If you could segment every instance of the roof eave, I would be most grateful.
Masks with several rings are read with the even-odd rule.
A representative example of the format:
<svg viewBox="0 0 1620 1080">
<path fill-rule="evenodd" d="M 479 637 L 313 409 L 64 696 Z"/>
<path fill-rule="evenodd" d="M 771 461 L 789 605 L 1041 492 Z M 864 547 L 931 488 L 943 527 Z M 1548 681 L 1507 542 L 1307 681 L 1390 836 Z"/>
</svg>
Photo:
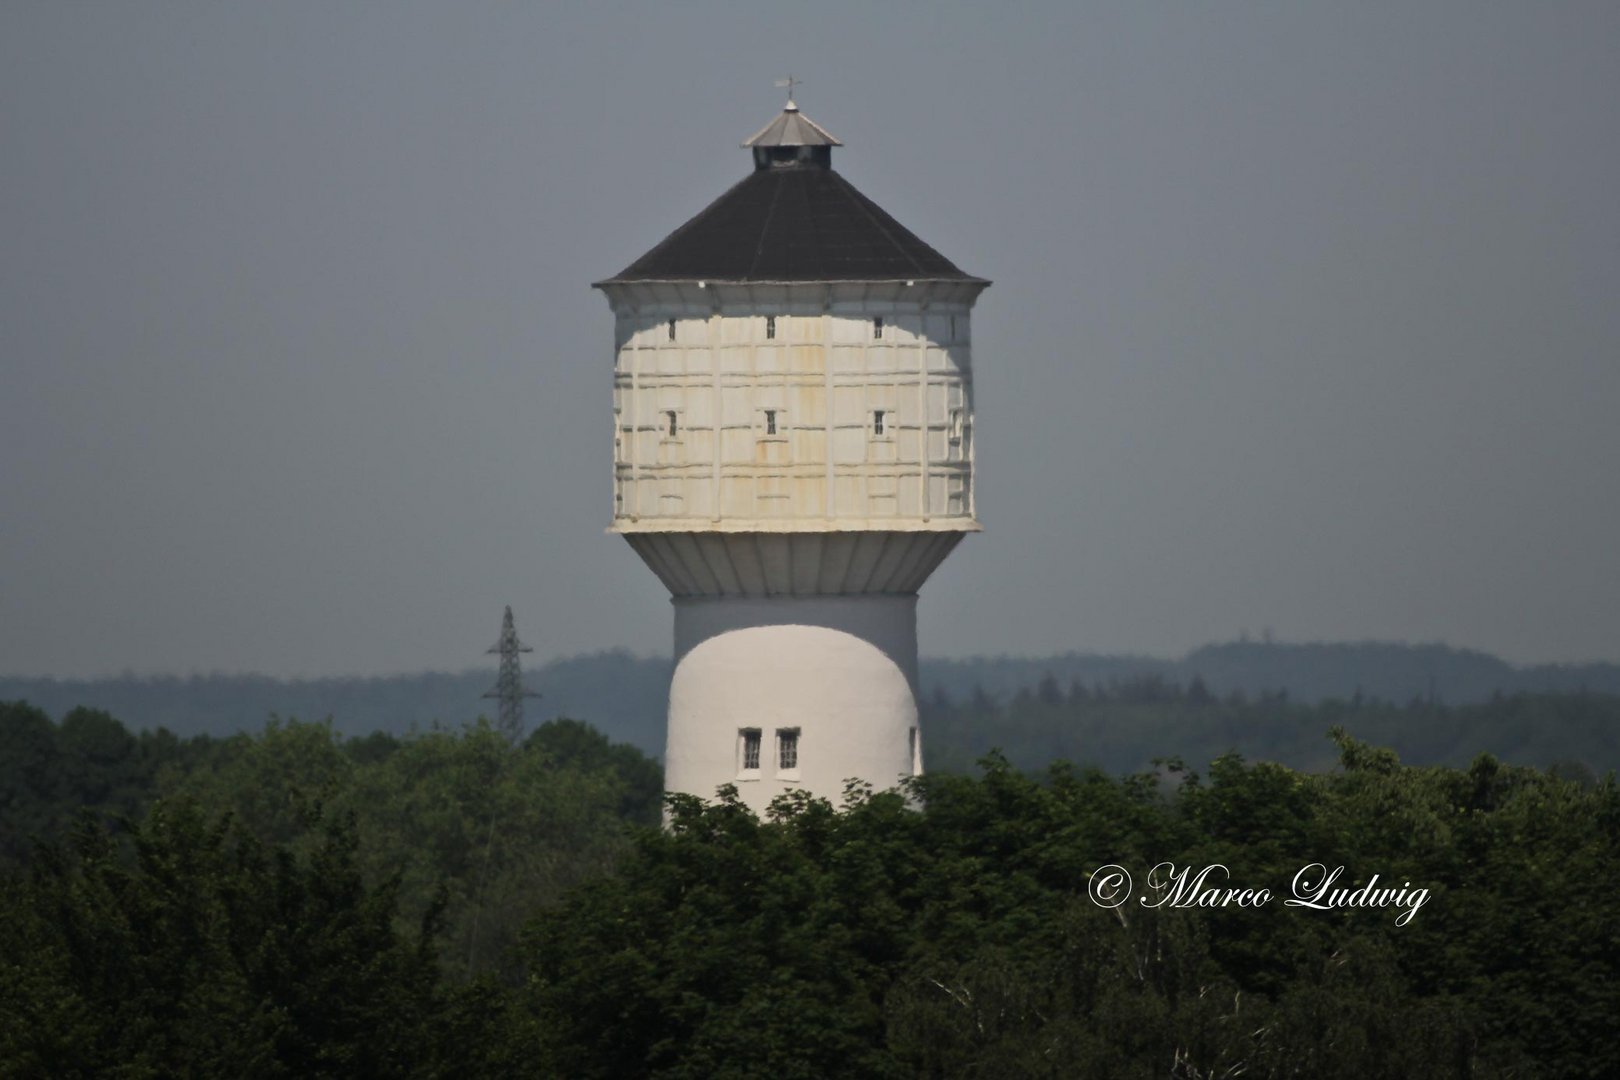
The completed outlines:
<svg viewBox="0 0 1620 1080">
<path fill-rule="evenodd" d="M 615 277 L 592 282 L 590 287 L 599 289 L 617 285 L 660 285 L 773 286 L 848 285 L 879 284 L 892 285 L 936 284 L 975 285 L 986 288 L 993 284 L 991 280 L 968 275 L 954 276 L 927 276 L 872 278 L 759 279 L 744 279 L 711 277 L 701 278 L 688 276 L 665 278 L 643 277 Z"/>
<path fill-rule="evenodd" d="M 914 305 L 923 308 L 944 304 L 972 306 L 991 282 L 984 278 L 958 277 L 765 281 L 755 280 L 616 278 L 592 283 L 615 311 L 635 312 L 647 307 L 674 314 L 695 309 L 718 313 L 736 306 L 779 306 L 783 304 L 819 304 L 824 311 L 846 303 L 897 305 L 904 311 Z"/>
</svg>

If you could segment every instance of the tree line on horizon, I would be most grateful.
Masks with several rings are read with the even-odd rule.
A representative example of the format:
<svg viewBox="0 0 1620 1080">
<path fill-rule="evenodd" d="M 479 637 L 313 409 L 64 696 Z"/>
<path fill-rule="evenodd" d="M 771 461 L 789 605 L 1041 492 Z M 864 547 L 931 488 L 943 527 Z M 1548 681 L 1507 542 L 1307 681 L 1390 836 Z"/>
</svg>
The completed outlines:
<svg viewBox="0 0 1620 1080">
<path fill-rule="evenodd" d="M 1301 705 L 1356 698 L 1405 704 L 1415 699 L 1454 707 L 1488 702 L 1496 695 L 1620 694 L 1620 663 L 1515 666 L 1482 652 L 1438 646 L 1368 642 L 1304 644 L 1242 641 L 1200 647 L 1179 660 L 1073 653 L 1041 657 L 922 658 L 919 674 L 920 695 L 925 701 L 939 693 L 966 702 L 980 692 L 1005 705 L 1049 675 L 1066 689 L 1075 682 L 1090 688 L 1154 678 L 1184 687 L 1199 682 L 1222 700 L 1239 693 L 1251 700 L 1282 693 Z M 0 675 L 0 700 L 28 700 L 58 719 L 81 705 L 107 711 L 134 729 L 164 727 L 180 736 L 206 734 L 218 737 L 259 729 L 269 717 L 329 718 L 345 736 L 384 731 L 401 736 L 437 723 L 454 727 L 477 718 L 495 674 L 492 667 L 454 673 L 430 672 L 393 676 L 286 679 L 250 674 L 142 675 L 63 679 Z M 613 739 L 632 743 L 653 756 L 661 756 L 671 663 L 667 657 L 640 657 L 618 650 L 563 658 L 529 668 L 525 680 L 544 696 L 530 707 L 531 716 L 584 718 Z M 1165 747 L 1144 747 L 1143 760 Z"/>
<path fill-rule="evenodd" d="M 1153 674 L 1064 687 L 1050 673 L 1002 701 L 977 687 L 962 701 L 938 689 L 920 704 L 925 766 L 929 772 L 971 773 L 984 754 L 996 752 L 1021 769 L 1039 770 L 1060 759 L 1122 775 L 1149 769 L 1162 756 L 1203 762 L 1231 753 L 1311 771 L 1331 770 L 1337 761 L 1326 733 L 1338 727 L 1371 744 L 1387 746 L 1411 764 L 1464 766 L 1482 751 L 1510 764 L 1540 766 L 1587 785 L 1620 765 L 1620 696 L 1587 693 L 1497 695 L 1483 703 L 1455 706 L 1419 698 L 1401 704 L 1360 697 L 1303 704 L 1282 693 L 1215 695 L 1199 677 L 1184 685 Z M 254 773 L 264 755 L 307 755 L 301 764 L 278 760 L 274 770 L 316 796 L 337 779 L 384 765 L 397 771 L 422 754 L 482 744 L 486 771 L 499 737 L 491 730 L 478 739 L 456 733 L 489 728 L 482 719 L 462 728 L 432 727 L 399 735 L 383 730 L 347 737 L 330 718 L 317 723 L 272 719 L 259 733 L 182 738 L 164 727 L 133 733 L 103 709 L 74 708 L 56 725 L 45 711 L 20 702 L 0 708 L 0 860 L 17 855 L 36 832 L 54 836 L 79 807 L 95 807 L 105 814 L 137 814 L 150 800 L 211 785 L 229 788 L 237 773 Z M 541 725 L 527 741 L 556 755 L 563 740 L 568 761 L 613 760 L 650 821 L 660 795 L 661 767 L 644 749 L 613 740 L 578 720 L 558 720 Z"/>
<path fill-rule="evenodd" d="M 1620 696 L 1604 694 L 1496 694 L 1483 702 L 1455 705 L 1420 696 L 1399 704 L 1362 695 L 1314 702 L 1294 701 L 1286 691 L 1216 694 L 1197 675 L 1184 685 L 1153 674 L 1089 684 L 1074 680 L 1064 687 L 1050 672 L 1002 700 L 977 687 L 961 700 L 939 690 L 919 704 L 928 769 L 963 772 L 988 751 L 999 751 L 1020 768 L 1038 769 L 1055 760 L 1076 761 L 1121 774 L 1149 768 L 1154 758 L 1171 755 L 1202 762 L 1231 752 L 1308 771 L 1330 770 L 1337 760 L 1325 733 L 1341 727 L 1359 739 L 1390 748 L 1412 764 L 1463 766 L 1484 751 L 1510 763 L 1549 767 L 1587 783 L 1620 765 Z"/>
</svg>

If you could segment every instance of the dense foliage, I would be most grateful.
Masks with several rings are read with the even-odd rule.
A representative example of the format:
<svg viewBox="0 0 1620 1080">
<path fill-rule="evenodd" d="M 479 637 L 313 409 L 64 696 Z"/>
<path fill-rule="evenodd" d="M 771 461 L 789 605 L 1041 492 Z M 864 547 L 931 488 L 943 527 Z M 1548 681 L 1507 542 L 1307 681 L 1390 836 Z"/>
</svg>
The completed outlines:
<svg viewBox="0 0 1620 1080">
<path fill-rule="evenodd" d="M 56 724 L 27 705 L 0 706 L 0 904 L 0 1076 L 322 1076 L 811 1077 L 1606 1076 L 1619 1074 L 1620 900 L 1606 886 L 1620 871 L 1620 791 L 1613 780 L 1508 766 L 1482 755 L 1463 768 L 1402 766 L 1394 754 L 1338 734 L 1334 770 L 1317 775 L 1222 755 L 1199 777 L 1175 762 L 1127 776 L 1062 765 L 1032 774 L 991 753 L 970 774 L 929 774 L 901 793 L 851 790 L 844 810 L 805 796 L 786 796 L 763 822 L 732 798 L 673 798 L 659 830 L 657 764 L 577 723 L 551 723 L 515 746 L 486 726 L 344 740 L 324 724 L 274 723 L 257 736 L 193 740 L 128 732 L 106 714 L 82 713 Z M 1098 867 L 1123 865 L 1138 881 L 1159 863 L 1227 867 L 1231 885 L 1270 888 L 1266 906 L 1100 907 L 1088 893 Z M 1311 862 L 1429 890 L 1429 900 L 1402 926 L 1397 908 L 1304 909 L 1284 906 L 1295 874 Z"/>
<path fill-rule="evenodd" d="M 364 841 L 354 857 L 369 881 L 398 877 L 398 904 L 406 920 L 420 920 L 443 893 L 443 932 L 436 937 L 449 972 L 482 972 L 504 961 L 527 915 L 576 884 L 604 872 L 627 846 L 627 828 L 657 823 L 663 782 L 660 766 L 632 747 L 612 743 L 582 723 L 563 719 L 540 726 L 518 747 L 482 721 L 456 732 L 434 729 L 401 739 L 383 734 L 343 740 L 328 723 L 272 722 L 256 735 L 180 740 L 163 731 L 133 736 L 107 714 L 76 709 L 57 727 L 42 713 L 24 704 L 0 704 L 0 866 L 26 863 L 32 838 L 61 838 L 82 811 L 116 830 L 158 797 L 190 801 L 212 820 L 229 813 L 236 828 L 260 842 L 301 853 L 311 844 L 310 816 L 352 816 Z"/>
<path fill-rule="evenodd" d="M 1171 788 L 1148 774 L 1124 779 L 1059 766 L 1041 783 L 992 757 L 981 778 L 927 776 L 906 795 L 861 796 L 842 814 L 818 801 L 785 801 L 764 825 L 733 801 L 675 800 L 670 832 L 643 836 L 634 859 L 536 923 L 527 944 L 529 995 L 562 1075 L 1112 1077 L 1199 1076 L 1611 1076 L 1620 1071 L 1618 902 L 1602 884 L 1620 870 L 1620 794 L 1611 780 L 1593 788 L 1481 758 L 1467 771 L 1403 768 L 1390 753 L 1341 738 L 1342 772 L 1320 777 L 1228 758 Z M 1166 859 L 1182 866 L 1226 865 L 1235 885 L 1266 886 L 1284 898 L 1297 871 L 1313 862 L 1428 888 L 1433 898 L 1403 927 L 1397 909 L 1199 908 L 1098 907 L 1088 896 L 1088 874 L 1107 863 L 1145 871 Z"/>
<path fill-rule="evenodd" d="M 424 1033 L 442 1031 L 447 1010 L 434 953 L 437 908 L 410 934 L 395 930 L 397 880 L 368 887 L 360 872 L 353 828 L 321 823 L 304 855 L 262 844 L 227 818 L 209 819 L 190 803 L 162 804 L 119 845 L 92 823 L 75 832 L 67 846 L 42 852 L 26 879 L 8 882 L 3 896 L 11 916 L 0 939 L 0 1073 L 10 1076 L 223 1076 L 408 1075 L 450 1048 Z"/>
</svg>

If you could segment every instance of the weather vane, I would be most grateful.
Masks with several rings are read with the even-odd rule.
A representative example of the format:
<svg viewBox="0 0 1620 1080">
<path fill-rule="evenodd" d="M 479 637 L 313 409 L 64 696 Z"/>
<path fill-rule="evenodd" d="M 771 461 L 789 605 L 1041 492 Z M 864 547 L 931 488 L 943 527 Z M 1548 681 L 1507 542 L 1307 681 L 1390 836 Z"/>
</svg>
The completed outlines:
<svg viewBox="0 0 1620 1080">
<path fill-rule="evenodd" d="M 790 74 L 784 79 L 780 79 L 776 80 L 775 85 L 780 88 L 786 88 L 788 93 L 788 101 L 791 105 L 794 100 L 794 88 L 803 84 L 803 80 L 798 80 Z"/>
</svg>

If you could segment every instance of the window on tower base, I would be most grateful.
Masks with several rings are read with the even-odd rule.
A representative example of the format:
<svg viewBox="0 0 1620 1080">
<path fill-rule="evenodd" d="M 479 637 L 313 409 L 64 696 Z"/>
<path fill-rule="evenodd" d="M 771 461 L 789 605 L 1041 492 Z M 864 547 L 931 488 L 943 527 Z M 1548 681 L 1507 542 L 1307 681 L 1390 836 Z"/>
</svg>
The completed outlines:
<svg viewBox="0 0 1620 1080">
<path fill-rule="evenodd" d="M 739 753 L 738 774 L 739 779 L 757 779 L 759 775 L 762 738 L 762 729 L 746 728 L 740 729 L 738 749 Z"/>
<path fill-rule="evenodd" d="M 777 775 L 783 779 L 798 779 L 799 757 L 799 738 L 800 732 L 798 728 L 777 729 Z"/>
</svg>

